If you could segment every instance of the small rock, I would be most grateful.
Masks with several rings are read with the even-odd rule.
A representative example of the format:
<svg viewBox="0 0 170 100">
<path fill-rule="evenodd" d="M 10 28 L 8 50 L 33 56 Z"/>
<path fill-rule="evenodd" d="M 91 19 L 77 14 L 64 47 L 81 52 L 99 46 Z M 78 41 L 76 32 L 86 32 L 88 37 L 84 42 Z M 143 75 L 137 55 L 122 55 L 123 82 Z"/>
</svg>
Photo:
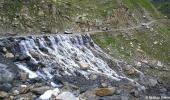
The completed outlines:
<svg viewBox="0 0 170 100">
<path fill-rule="evenodd" d="M 19 75 L 20 75 L 20 79 L 23 81 L 26 81 L 28 78 L 28 73 L 22 72 L 20 72 Z"/>
<path fill-rule="evenodd" d="M 43 87 L 34 88 L 31 90 L 33 93 L 38 94 L 42 94 L 46 91 L 50 89 L 50 87 L 46 86 L 41 86 Z"/>
<path fill-rule="evenodd" d="M 131 69 L 127 71 L 128 76 L 129 75 L 131 75 L 135 74 L 135 70 L 136 69 L 132 68 Z"/>
<path fill-rule="evenodd" d="M 151 84 L 148 85 L 153 86 L 154 86 L 158 83 L 156 79 L 149 79 L 149 83 Z"/>
<path fill-rule="evenodd" d="M 19 93 L 19 91 L 18 90 L 14 90 L 13 93 L 14 95 L 18 95 Z"/>
<path fill-rule="evenodd" d="M 136 66 L 141 67 L 142 66 L 141 62 L 137 62 L 136 65 Z"/>
<path fill-rule="evenodd" d="M 133 89 L 130 93 L 131 95 L 135 97 L 139 97 L 139 92 L 137 90 Z"/>
<path fill-rule="evenodd" d="M 13 54 L 8 52 L 8 54 L 7 52 L 5 56 L 7 57 L 5 58 L 14 58 L 14 55 Z"/>
<path fill-rule="evenodd" d="M 162 62 L 158 61 L 157 64 L 157 66 L 162 67 L 163 66 Z"/>
<path fill-rule="evenodd" d="M 29 92 L 30 91 L 29 87 L 28 87 L 25 85 L 21 85 L 19 88 L 19 93 L 24 94 Z"/>
<path fill-rule="evenodd" d="M 2 51 L 3 53 L 7 53 L 7 49 L 4 47 L 3 46 Z"/>
<path fill-rule="evenodd" d="M 136 71 L 134 67 L 128 66 L 125 68 L 127 74 L 130 75 L 132 75 L 136 73 Z"/>
<path fill-rule="evenodd" d="M 96 80 L 97 79 L 97 75 L 93 74 L 91 74 L 90 77 L 91 80 Z"/>
<path fill-rule="evenodd" d="M 101 88 L 97 89 L 95 94 L 98 96 L 110 96 L 114 94 L 116 90 L 115 87 L 111 87 L 113 88 Z"/>
<path fill-rule="evenodd" d="M 82 62 L 78 62 L 78 64 L 82 70 L 87 70 L 89 68 L 89 64 Z"/>
<path fill-rule="evenodd" d="M 0 98 L 7 98 L 9 96 L 7 92 L 1 91 L 0 92 Z"/>
<path fill-rule="evenodd" d="M 79 98 L 74 96 L 71 92 L 63 92 L 57 96 L 56 99 L 59 100 L 57 99 L 62 100 L 79 100 Z"/>
<path fill-rule="evenodd" d="M 10 98 L 9 96 L 10 100 L 14 100 L 14 96 L 10 96 Z"/>
<path fill-rule="evenodd" d="M 107 83 L 102 83 L 102 85 L 101 83 L 102 87 L 107 87 L 108 86 Z"/>
</svg>

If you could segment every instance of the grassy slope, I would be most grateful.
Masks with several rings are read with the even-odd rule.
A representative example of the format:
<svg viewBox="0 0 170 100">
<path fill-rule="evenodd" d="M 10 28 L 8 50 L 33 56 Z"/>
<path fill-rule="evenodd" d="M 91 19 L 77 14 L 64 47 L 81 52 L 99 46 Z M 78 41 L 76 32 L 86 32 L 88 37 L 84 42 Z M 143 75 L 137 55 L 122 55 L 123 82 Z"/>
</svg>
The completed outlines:
<svg viewBox="0 0 170 100">
<path fill-rule="evenodd" d="M 123 0 L 124 4 L 126 4 L 131 10 L 138 9 L 143 9 L 143 8 L 150 13 L 151 13 L 150 16 L 157 17 L 161 16 L 160 15 L 159 13 L 152 4 L 149 0 Z"/>
<path fill-rule="evenodd" d="M 146 29 L 140 29 L 134 30 L 130 32 L 118 32 L 118 35 L 114 36 L 112 35 L 116 33 L 100 33 L 93 35 L 92 36 L 92 37 L 97 44 L 107 52 L 113 56 L 119 58 L 124 59 L 124 60 L 129 62 L 130 63 L 134 63 L 135 60 L 137 60 L 150 57 L 149 58 L 159 61 L 166 63 L 164 64 L 170 64 L 170 25 L 169 27 L 170 24 L 168 20 L 167 23 L 158 21 L 158 23 L 153 26 L 153 29 L 155 30 L 151 31 Z M 132 11 L 137 8 L 140 9 L 145 8 L 146 11 L 148 11 L 149 15 L 156 19 L 161 17 L 161 15 L 149 1 L 150 0 L 123 0 L 125 5 L 126 4 L 129 8 Z M 145 72 L 149 75 L 153 76 L 157 76 L 161 78 L 167 84 L 169 84 L 169 80 L 170 72 L 168 71 L 164 71 L 161 69 L 154 69 L 148 68 Z M 144 52 L 140 53 L 136 50 L 139 48 Z M 129 33 L 133 36 L 129 36 L 125 33 Z M 169 70 L 169 65 L 167 65 Z"/>
<path fill-rule="evenodd" d="M 102 19 L 106 17 L 109 13 L 112 13 L 113 9 L 118 7 L 116 0 L 103 0 L 105 1 L 97 0 L 31 0 L 27 1 L 19 0 L 5 0 L 1 2 L 0 3 L 1 7 L 0 12 L 0 29 L 2 26 L 2 30 L 4 29 L 5 32 L 11 31 L 20 32 L 35 32 L 39 30 L 40 31 L 55 31 L 52 29 L 57 29 L 62 30 L 71 26 L 74 22 L 76 17 L 80 15 L 81 15 L 85 16 L 87 20 L 93 21 L 96 19 Z"/>
</svg>

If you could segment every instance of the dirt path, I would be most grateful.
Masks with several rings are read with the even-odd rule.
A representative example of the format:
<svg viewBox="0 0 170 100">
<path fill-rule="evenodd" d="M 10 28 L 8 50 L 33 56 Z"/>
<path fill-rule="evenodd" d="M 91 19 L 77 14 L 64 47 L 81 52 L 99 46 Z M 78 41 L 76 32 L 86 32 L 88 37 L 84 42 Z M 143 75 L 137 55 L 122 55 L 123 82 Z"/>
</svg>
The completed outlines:
<svg viewBox="0 0 170 100">
<path fill-rule="evenodd" d="M 152 20 L 152 21 L 145 23 L 140 23 L 139 25 L 127 28 L 114 29 L 106 31 L 99 30 L 97 31 L 83 32 L 71 32 L 74 34 L 65 34 L 68 35 L 73 35 L 84 34 L 85 33 L 92 34 L 104 32 L 111 32 L 122 31 L 126 31 L 136 29 L 143 27 L 146 27 L 159 20 Z M 41 34 L 33 35 L 36 37 L 47 35 L 48 36 L 63 35 L 63 32 L 61 32 L 57 34 Z M 20 37 L 24 37 L 31 36 L 31 34 L 25 35 L 20 35 L 20 34 L 16 36 L 8 36 L 11 37 L 17 37 L 15 38 Z M 6 36 L 2 36 L 1 38 L 0 36 L 0 39 L 7 38 Z"/>
</svg>

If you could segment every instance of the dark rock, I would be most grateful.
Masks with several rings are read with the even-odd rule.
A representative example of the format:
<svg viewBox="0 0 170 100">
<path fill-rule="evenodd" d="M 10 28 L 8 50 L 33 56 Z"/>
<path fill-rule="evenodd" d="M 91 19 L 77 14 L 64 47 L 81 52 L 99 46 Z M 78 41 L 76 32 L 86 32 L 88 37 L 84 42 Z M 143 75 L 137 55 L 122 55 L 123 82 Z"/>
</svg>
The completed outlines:
<svg viewBox="0 0 170 100">
<path fill-rule="evenodd" d="M 18 61 L 30 61 L 31 59 L 31 57 L 27 55 L 21 54 L 17 54 L 19 55 L 15 55 L 15 60 Z"/>
<path fill-rule="evenodd" d="M 12 85 L 8 83 L 3 83 L 1 84 L 0 85 L 0 91 L 4 91 L 7 92 L 11 90 L 12 89 Z"/>
<path fill-rule="evenodd" d="M 43 87 L 34 88 L 30 91 L 34 93 L 36 93 L 34 94 L 40 95 L 44 93 L 46 91 L 50 89 L 50 87 L 46 86 L 41 86 Z"/>
<path fill-rule="evenodd" d="M 4 47 L 5 45 L 1 40 L 0 43 L 0 47 Z"/>
<path fill-rule="evenodd" d="M 28 66 L 30 70 L 35 71 L 37 71 L 39 68 L 37 64 L 31 61 L 28 61 L 27 63 L 27 67 Z"/>
<path fill-rule="evenodd" d="M 40 50 L 46 53 L 48 53 L 48 49 L 44 48 L 39 48 Z"/>
<path fill-rule="evenodd" d="M 12 74 L 7 68 L 8 66 L 0 63 L 0 83 L 2 83 L 11 82 L 14 78 L 13 72 Z"/>
</svg>

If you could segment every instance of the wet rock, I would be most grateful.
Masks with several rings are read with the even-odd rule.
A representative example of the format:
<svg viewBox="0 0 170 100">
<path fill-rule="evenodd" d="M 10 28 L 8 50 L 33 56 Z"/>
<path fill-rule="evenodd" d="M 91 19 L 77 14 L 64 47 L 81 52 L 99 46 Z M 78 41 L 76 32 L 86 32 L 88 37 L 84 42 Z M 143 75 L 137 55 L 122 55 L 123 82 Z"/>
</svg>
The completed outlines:
<svg viewBox="0 0 170 100">
<path fill-rule="evenodd" d="M 74 96 L 71 92 L 63 92 L 57 96 L 56 99 L 63 100 L 79 100 L 79 98 Z"/>
<path fill-rule="evenodd" d="M 12 91 L 13 95 L 18 95 L 19 93 L 19 91 L 18 90 L 14 90 Z"/>
<path fill-rule="evenodd" d="M 93 74 L 91 74 L 90 77 L 91 80 L 96 80 L 97 79 L 97 75 Z"/>
<path fill-rule="evenodd" d="M 167 91 L 167 89 L 165 88 L 161 88 L 160 91 L 160 93 L 166 93 Z"/>
<path fill-rule="evenodd" d="M 139 91 L 138 91 L 134 89 L 131 91 L 130 90 L 130 94 L 135 97 L 139 97 Z"/>
<path fill-rule="evenodd" d="M 20 85 L 19 89 L 18 90 L 20 94 L 24 94 L 29 92 L 30 90 L 30 88 L 26 85 Z"/>
<path fill-rule="evenodd" d="M 0 47 L 0 52 L 5 53 L 7 53 L 7 49 L 4 47 Z"/>
<path fill-rule="evenodd" d="M 11 53 L 7 52 L 5 56 L 7 58 L 14 58 L 14 55 Z"/>
<path fill-rule="evenodd" d="M 87 70 L 89 68 L 89 64 L 88 64 L 84 62 L 78 62 L 78 64 L 80 67 L 80 69 L 85 70 Z"/>
<path fill-rule="evenodd" d="M 95 94 L 98 96 L 110 96 L 114 94 L 116 89 L 115 87 L 110 87 L 112 88 L 101 88 L 97 89 Z"/>
<path fill-rule="evenodd" d="M 34 88 L 30 91 L 32 92 L 39 95 L 44 93 L 46 91 L 50 89 L 50 87 L 46 86 L 41 86 L 43 87 Z"/>
<path fill-rule="evenodd" d="M 102 83 L 101 86 L 103 87 L 107 87 L 109 85 L 106 83 Z"/>
<path fill-rule="evenodd" d="M 5 46 L 3 42 L 1 40 L 0 42 L 0 47 L 4 47 Z"/>
<path fill-rule="evenodd" d="M 31 57 L 27 55 L 17 54 L 19 55 L 15 55 L 15 60 L 18 61 L 30 61 L 31 59 Z"/>
<path fill-rule="evenodd" d="M 4 91 L 7 92 L 11 90 L 12 86 L 11 84 L 7 83 L 3 83 L 1 84 L 0 85 L 0 91 Z"/>
<path fill-rule="evenodd" d="M 19 76 L 22 81 L 26 81 L 28 78 L 28 73 L 22 72 L 23 71 L 19 72 Z"/>
<path fill-rule="evenodd" d="M 0 63 L 0 83 L 11 82 L 14 78 L 13 72 L 12 74 L 9 70 L 10 69 L 7 69 L 8 66 Z"/>
<path fill-rule="evenodd" d="M 0 92 L 0 98 L 7 98 L 9 95 L 7 92 L 1 91 Z"/>
<path fill-rule="evenodd" d="M 125 69 L 126 73 L 129 75 L 134 75 L 136 72 L 135 68 L 130 66 L 127 66 Z"/>
</svg>

